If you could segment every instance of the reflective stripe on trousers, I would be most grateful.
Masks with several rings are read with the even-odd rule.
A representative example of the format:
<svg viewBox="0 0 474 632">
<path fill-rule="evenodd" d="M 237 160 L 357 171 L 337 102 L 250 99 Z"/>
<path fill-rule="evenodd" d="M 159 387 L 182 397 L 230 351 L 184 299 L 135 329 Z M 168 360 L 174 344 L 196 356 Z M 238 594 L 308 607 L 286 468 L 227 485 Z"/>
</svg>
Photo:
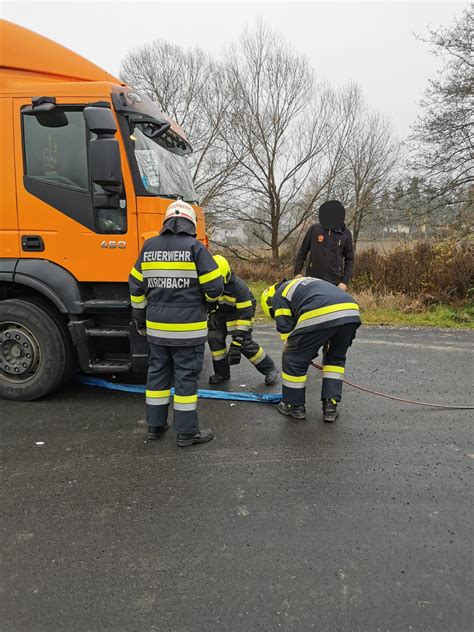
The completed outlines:
<svg viewBox="0 0 474 632">
<path fill-rule="evenodd" d="M 216 329 L 209 330 L 208 337 L 208 341 L 212 356 L 214 369 L 217 374 L 224 375 L 228 375 L 230 371 L 229 361 L 227 355 L 227 349 L 226 340 L 229 330 L 228 324 L 221 318 L 219 325 Z M 263 348 L 254 341 L 251 330 L 242 334 L 241 352 L 243 356 L 247 358 L 261 374 L 266 375 L 272 371 L 275 366 L 273 360 L 266 353 Z"/>
<path fill-rule="evenodd" d="M 334 344 L 330 344 L 329 349 L 325 352 L 323 369 L 322 392 L 322 399 L 335 399 L 340 402 L 342 394 L 344 374 L 345 369 L 344 368 L 346 359 L 344 351 L 344 357 L 342 358 L 337 346 Z"/>
<path fill-rule="evenodd" d="M 154 406 L 161 406 L 168 405 L 170 402 L 171 389 L 162 390 L 162 391 L 157 390 L 155 391 L 146 389 L 146 404 Z"/>
<path fill-rule="evenodd" d="M 197 409 L 198 393 L 197 395 L 197 391 L 194 395 L 186 396 L 179 395 L 175 393 L 174 398 L 173 406 L 175 411 L 192 411 Z"/>
<path fill-rule="evenodd" d="M 258 351 L 253 356 L 248 358 L 251 363 L 255 366 L 257 367 L 261 362 L 267 358 L 267 355 L 263 348 L 259 346 Z"/>
<path fill-rule="evenodd" d="M 304 362 L 297 363 L 293 357 L 284 352 L 282 358 L 282 386 L 283 402 L 295 405 L 303 405 L 305 402 L 306 383 L 307 377 L 306 372 L 308 369 L 309 364 L 305 366 Z"/>
</svg>

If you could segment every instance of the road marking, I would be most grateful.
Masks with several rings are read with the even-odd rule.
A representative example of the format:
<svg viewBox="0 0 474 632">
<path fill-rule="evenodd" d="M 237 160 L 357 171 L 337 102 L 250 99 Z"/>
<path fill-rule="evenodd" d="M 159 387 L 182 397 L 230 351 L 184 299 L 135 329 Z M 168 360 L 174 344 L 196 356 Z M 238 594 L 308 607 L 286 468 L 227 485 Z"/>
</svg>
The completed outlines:
<svg viewBox="0 0 474 632">
<path fill-rule="evenodd" d="M 468 347 L 440 346 L 428 345 L 416 343 L 412 343 L 398 342 L 386 340 L 373 340 L 367 339 L 357 338 L 355 343 L 386 345 L 396 346 L 410 348 L 416 348 L 425 350 L 438 351 L 446 351 L 469 352 L 474 352 L 474 347 L 470 348 Z"/>
</svg>

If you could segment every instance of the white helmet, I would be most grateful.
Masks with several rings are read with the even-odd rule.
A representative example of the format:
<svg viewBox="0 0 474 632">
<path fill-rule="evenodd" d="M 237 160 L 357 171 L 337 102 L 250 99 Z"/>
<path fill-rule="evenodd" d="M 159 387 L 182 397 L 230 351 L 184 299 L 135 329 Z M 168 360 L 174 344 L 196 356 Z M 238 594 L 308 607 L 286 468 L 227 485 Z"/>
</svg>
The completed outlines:
<svg viewBox="0 0 474 632">
<path fill-rule="evenodd" d="M 182 217 L 192 222 L 195 227 L 197 223 L 195 211 L 191 205 L 181 200 L 176 200 L 170 204 L 167 208 L 165 216 L 165 221 L 174 217 Z"/>
</svg>

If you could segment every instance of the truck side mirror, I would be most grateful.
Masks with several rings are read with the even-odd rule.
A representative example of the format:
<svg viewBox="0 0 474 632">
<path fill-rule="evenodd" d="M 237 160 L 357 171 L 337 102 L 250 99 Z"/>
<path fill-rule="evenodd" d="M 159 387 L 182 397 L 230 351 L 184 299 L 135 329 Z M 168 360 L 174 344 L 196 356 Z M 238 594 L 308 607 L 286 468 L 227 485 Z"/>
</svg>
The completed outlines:
<svg viewBox="0 0 474 632">
<path fill-rule="evenodd" d="M 57 107 L 55 97 L 40 96 L 32 98 L 32 105 L 22 108 L 22 114 L 30 116 L 35 116 L 39 124 L 45 127 L 50 127 L 52 128 L 68 126 L 68 120 L 63 110 Z"/>
<path fill-rule="evenodd" d="M 94 104 L 84 108 L 83 113 L 89 131 L 94 134 L 95 138 L 89 140 L 89 163 L 92 182 L 100 186 L 108 192 L 117 195 L 122 192 L 122 174 L 119 143 L 114 137 L 117 129 L 114 117 L 110 109 L 100 104 Z M 104 198 L 103 194 L 97 197 Z"/>
</svg>

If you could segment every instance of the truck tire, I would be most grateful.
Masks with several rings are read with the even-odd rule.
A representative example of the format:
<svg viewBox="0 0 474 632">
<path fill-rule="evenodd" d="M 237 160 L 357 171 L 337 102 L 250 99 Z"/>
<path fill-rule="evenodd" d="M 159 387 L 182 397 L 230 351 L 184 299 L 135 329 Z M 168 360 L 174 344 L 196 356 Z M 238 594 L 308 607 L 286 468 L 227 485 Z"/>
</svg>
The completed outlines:
<svg viewBox="0 0 474 632">
<path fill-rule="evenodd" d="M 40 296 L 30 297 L 21 295 L 20 299 L 38 306 L 48 313 L 48 314 L 56 324 L 63 338 L 66 349 L 66 360 L 64 372 L 58 385 L 52 390 L 56 390 L 69 382 L 74 372 L 78 368 L 77 361 L 77 354 L 69 332 L 65 318 L 58 311 L 47 299 Z"/>
<path fill-rule="evenodd" d="M 30 401 L 41 397 L 55 390 L 70 376 L 73 363 L 68 331 L 60 316 L 44 305 L 41 301 L 29 297 L 20 299 L 9 299 L 0 302 L 0 397 L 18 401 Z"/>
</svg>

